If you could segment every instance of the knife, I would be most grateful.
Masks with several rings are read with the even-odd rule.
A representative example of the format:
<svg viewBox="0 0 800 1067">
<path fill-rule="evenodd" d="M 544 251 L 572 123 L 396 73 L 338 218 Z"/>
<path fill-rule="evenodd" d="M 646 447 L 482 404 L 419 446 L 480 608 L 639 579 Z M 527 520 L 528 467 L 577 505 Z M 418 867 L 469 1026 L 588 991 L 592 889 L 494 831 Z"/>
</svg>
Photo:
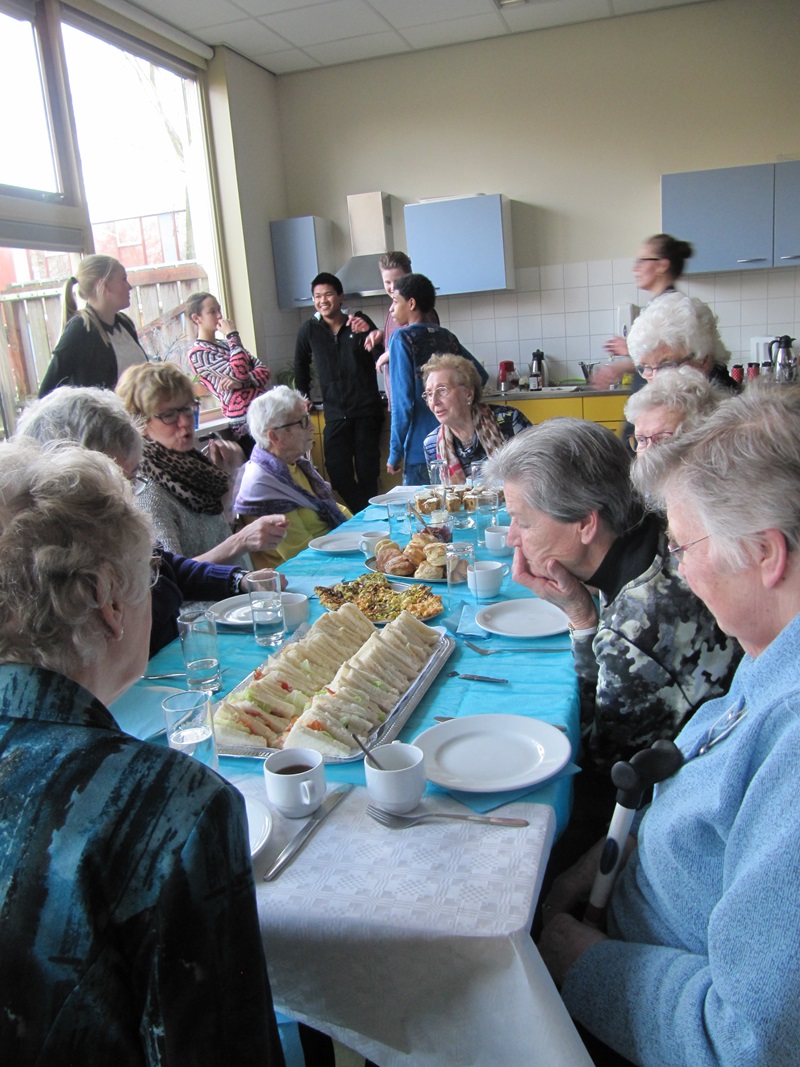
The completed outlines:
<svg viewBox="0 0 800 1067">
<path fill-rule="evenodd" d="M 457 677 L 461 679 L 482 682 L 487 682 L 501 684 L 508 684 L 509 679 L 465 673 L 454 672 L 449 672 L 448 677 Z"/>
<path fill-rule="evenodd" d="M 317 830 L 322 822 L 349 793 L 354 788 L 353 784 L 346 784 L 329 793 L 320 806 L 313 814 L 306 825 L 302 828 L 282 851 L 273 865 L 264 876 L 264 881 L 269 881 L 275 878 L 292 860 L 302 849 Z"/>
</svg>

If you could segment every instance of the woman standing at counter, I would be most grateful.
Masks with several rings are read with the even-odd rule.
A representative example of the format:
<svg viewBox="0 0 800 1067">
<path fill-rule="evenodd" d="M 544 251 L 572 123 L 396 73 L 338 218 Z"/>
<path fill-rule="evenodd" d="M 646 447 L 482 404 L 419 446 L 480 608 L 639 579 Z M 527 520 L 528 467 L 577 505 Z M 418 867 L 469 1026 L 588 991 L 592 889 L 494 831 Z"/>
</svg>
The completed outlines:
<svg viewBox="0 0 800 1067">
<path fill-rule="evenodd" d="M 441 425 L 424 438 L 425 455 L 428 465 L 437 459 L 447 461 L 451 483 L 464 484 L 472 462 L 481 462 L 490 456 L 506 441 L 531 425 L 528 419 L 515 407 L 481 404 L 482 383 L 474 364 L 460 356 L 452 354 L 434 355 L 422 368 L 423 397 Z"/>
<path fill-rule="evenodd" d="M 64 292 L 62 333 L 40 386 L 39 396 L 43 397 L 59 385 L 80 386 L 97 386 L 113 390 L 119 377 L 128 366 L 147 362 L 147 356 L 139 344 L 134 323 L 121 311 L 130 305 L 131 286 L 124 266 L 112 257 L 104 255 L 90 255 L 81 260 L 74 277 L 68 279 Z M 78 310 L 73 289 L 77 283 L 79 296 L 87 302 L 82 310 Z"/>
</svg>

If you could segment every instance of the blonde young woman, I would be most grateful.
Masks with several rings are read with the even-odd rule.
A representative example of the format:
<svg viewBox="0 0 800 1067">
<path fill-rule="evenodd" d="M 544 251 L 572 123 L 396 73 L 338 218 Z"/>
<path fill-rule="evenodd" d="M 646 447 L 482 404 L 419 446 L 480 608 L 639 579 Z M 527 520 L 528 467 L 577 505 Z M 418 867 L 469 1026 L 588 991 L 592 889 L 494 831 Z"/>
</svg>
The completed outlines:
<svg viewBox="0 0 800 1067">
<path fill-rule="evenodd" d="M 139 344 L 134 323 L 121 311 L 129 306 L 131 289 L 125 268 L 118 260 L 106 255 L 89 255 L 80 262 L 75 276 L 68 279 L 64 291 L 62 333 L 40 386 L 39 397 L 44 396 L 60 385 L 79 386 L 96 386 L 113 389 L 125 368 L 148 361 L 146 354 Z M 79 297 L 86 301 L 86 306 L 78 311 L 74 290 L 77 283 Z"/>
</svg>

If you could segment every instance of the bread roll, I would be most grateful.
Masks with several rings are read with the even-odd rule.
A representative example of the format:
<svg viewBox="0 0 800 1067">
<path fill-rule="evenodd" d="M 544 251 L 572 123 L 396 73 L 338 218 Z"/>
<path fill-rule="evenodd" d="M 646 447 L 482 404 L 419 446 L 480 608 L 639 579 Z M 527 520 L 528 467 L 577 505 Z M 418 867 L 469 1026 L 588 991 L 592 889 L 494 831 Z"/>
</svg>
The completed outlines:
<svg viewBox="0 0 800 1067">
<path fill-rule="evenodd" d="M 413 575 L 415 568 L 415 564 L 406 556 L 402 553 L 396 553 L 386 561 L 382 568 L 383 573 L 409 577 Z"/>
<path fill-rule="evenodd" d="M 424 552 L 426 562 L 442 568 L 445 564 L 446 554 L 446 547 L 443 543 L 437 542 L 425 546 Z"/>
<path fill-rule="evenodd" d="M 439 566 L 423 560 L 414 573 L 414 578 L 431 580 L 434 579 L 440 579 L 444 577 L 445 571 L 444 566 Z"/>
<path fill-rule="evenodd" d="M 419 566 L 425 559 L 425 552 L 424 547 L 411 541 L 402 552 L 413 563 L 415 567 Z"/>
</svg>

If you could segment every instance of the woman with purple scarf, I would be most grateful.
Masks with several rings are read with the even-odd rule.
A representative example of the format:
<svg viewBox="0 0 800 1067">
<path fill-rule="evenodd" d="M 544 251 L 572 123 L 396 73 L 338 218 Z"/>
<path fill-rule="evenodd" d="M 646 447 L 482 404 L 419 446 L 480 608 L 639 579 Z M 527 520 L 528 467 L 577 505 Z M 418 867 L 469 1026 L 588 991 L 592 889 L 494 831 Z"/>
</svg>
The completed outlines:
<svg viewBox="0 0 800 1067">
<path fill-rule="evenodd" d="M 303 394 L 284 386 L 277 386 L 253 400 L 247 415 L 248 427 L 256 445 L 244 469 L 234 508 L 243 523 L 251 523 L 259 516 L 281 512 L 288 520 L 288 530 L 284 539 L 272 550 L 250 554 L 255 567 L 274 567 L 302 551 L 312 539 L 328 533 L 351 516 L 347 509 L 335 501 L 331 489 L 306 456 L 313 440 L 313 430 Z"/>
</svg>

